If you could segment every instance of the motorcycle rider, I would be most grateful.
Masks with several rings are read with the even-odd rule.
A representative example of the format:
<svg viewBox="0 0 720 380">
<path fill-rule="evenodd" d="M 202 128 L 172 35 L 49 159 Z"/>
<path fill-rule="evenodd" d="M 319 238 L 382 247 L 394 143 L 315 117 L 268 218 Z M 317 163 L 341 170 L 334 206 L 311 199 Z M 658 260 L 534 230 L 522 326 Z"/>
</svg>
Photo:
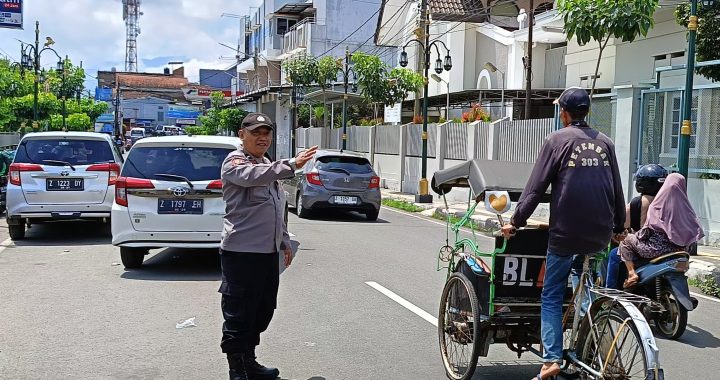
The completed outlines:
<svg viewBox="0 0 720 380">
<path fill-rule="evenodd" d="M 665 180 L 664 184 L 648 208 L 646 221 L 643 227 L 637 233 L 629 235 L 620 245 L 619 252 L 628 270 L 628 278 L 623 286 L 627 288 L 633 286 L 639 279 L 635 271 L 636 264 L 642 264 L 645 259 L 651 259 L 672 252 L 686 250 L 689 245 L 698 241 L 704 236 L 704 232 L 686 194 L 686 179 L 678 173 L 671 173 Z"/>
<path fill-rule="evenodd" d="M 668 174 L 667 170 L 659 164 L 648 164 L 640 167 L 635 174 L 635 189 L 640 195 L 633 198 L 626 207 L 625 229 L 630 233 L 634 233 L 640 230 L 645 223 L 648 209 L 653 200 L 663 184 Z M 606 279 L 605 286 L 609 288 L 621 289 L 618 285 L 621 259 L 617 247 L 611 250 L 608 259 Z"/>
</svg>

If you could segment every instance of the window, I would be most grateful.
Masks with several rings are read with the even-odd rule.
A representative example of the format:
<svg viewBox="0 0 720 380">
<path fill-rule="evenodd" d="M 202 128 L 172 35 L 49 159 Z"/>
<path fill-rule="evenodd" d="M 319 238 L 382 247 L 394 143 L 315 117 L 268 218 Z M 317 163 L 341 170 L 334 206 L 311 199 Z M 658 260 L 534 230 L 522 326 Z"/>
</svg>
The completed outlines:
<svg viewBox="0 0 720 380">
<path fill-rule="evenodd" d="M 158 111 L 157 117 L 157 121 L 160 122 L 164 121 L 164 112 L 162 111 Z"/>
<path fill-rule="evenodd" d="M 680 96 L 672 97 L 672 109 L 671 113 L 672 117 L 671 146 L 672 149 L 677 149 L 679 144 L 679 134 L 682 123 L 681 116 L 683 105 Z M 691 117 L 692 133 L 690 137 L 690 148 L 693 149 L 696 147 L 696 142 L 698 107 L 699 102 L 697 95 L 693 95 L 691 105 Z"/>
<path fill-rule="evenodd" d="M 159 177 L 155 174 L 168 174 L 184 176 L 191 181 L 215 180 L 220 178 L 221 166 L 228 154 L 234 150 L 230 148 L 188 147 L 178 147 L 157 146 L 153 147 L 136 147 L 131 151 L 122 170 L 121 176 L 150 179 L 166 179 Z"/>
<path fill-rule="evenodd" d="M 111 147 L 108 142 L 99 140 L 88 140 L 56 138 L 54 139 L 29 139 L 22 143 L 18 148 L 14 161 L 18 163 L 24 163 L 47 164 L 44 160 L 51 160 L 68 162 L 72 165 L 88 165 L 102 163 L 115 162 Z"/>
<path fill-rule="evenodd" d="M 367 159 L 359 157 L 335 156 L 324 156 L 318 158 L 316 166 L 318 170 L 327 171 L 337 171 L 346 172 L 349 174 L 367 174 L 372 173 L 372 167 Z"/>
</svg>

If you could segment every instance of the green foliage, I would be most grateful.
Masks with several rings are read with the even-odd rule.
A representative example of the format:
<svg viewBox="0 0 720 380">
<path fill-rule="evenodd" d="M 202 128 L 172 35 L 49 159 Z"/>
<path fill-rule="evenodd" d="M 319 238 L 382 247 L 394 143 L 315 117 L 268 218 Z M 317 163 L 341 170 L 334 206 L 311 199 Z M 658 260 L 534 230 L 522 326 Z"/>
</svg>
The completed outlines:
<svg viewBox="0 0 720 380">
<path fill-rule="evenodd" d="M 412 70 L 400 68 L 395 68 L 391 69 L 376 56 L 363 53 L 356 53 L 352 55 L 352 61 L 358 77 L 357 83 L 360 90 L 360 94 L 370 103 L 379 103 L 389 105 L 395 104 L 405 99 L 408 92 L 413 92 L 418 90 L 424 85 L 424 78 Z"/>
<path fill-rule="evenodd" d="M 299 86 L 309 86 L 316 81 L 318 70 L 318 62 L 314 57 L 310 56 L 303 52 L 290 59 L 283 62 L 283 68 L 286 73 L 288 81 Z"/>
<path fill-rule="evenodd" d="M 689 278 L 688 281 L 690 285 L 698 288 L 704 293 L 708 295 L 716 297 L 720 297 L 720 287 L 716 281 L 715 276 L 708 274 L 703 277 Z"/>
<path fill-rule="evenodd" d="M 424 211 L 424 208 L 418 206 L 412 203 L 406 201 L 387 198 L 383 198 L 381 202 L 385 206 L 397 209 L 410 212 L 419 212 Z"/>
<path fill-rule="evenodd" d="M 313 116 L 315 120 L 319 120 L 324 118 L 325 112 L 324 106 L 317 106 L 313 107 Z"/>
<path fill-rule="evenodd" d="M 50 92 L 54 93 L 58 98 L 62 98 L 64 96 L 67 98 L 75 98 L 78 91 L 82 92 L 84 87 L 85 75 L 84 69 L 74 66 L 70 60 L 66 59 L 64 61 L 65 69 L 61 73 L 56 70 L 51 70 L 45 74 L 45 83 L 49 88 Z"/>
<path fill-rule="evenodd" d="M 67 115 L 66 122 L 66 127 L 68 131 L 92 131 L 93 129 L 92 121 L 88 115 L 84 113 L 73 113 Z M 62 130 L 63 127 L 62 122 L 62 115 L 55 114 L 51 116 L 50 126 L 50 130 Z"/>
<path fill-rule="evenodd" d="M 189 126 L 185 127 L 185 132 L 190 135 L 216 135 L 218 130 L 214 128 L 210 128 L 203 125 L 204 126 Z"/>
<path fill-rule="evenodd" d="M 594 89 L 602 54 L 610 38 L 620 39 L 626 42 L 631 42 L 641 35 L 645 37 L 654 24 L 653 15 L 658 6 L 658 0 L 559 0 L 556 8 L 564 21 L 564 29 L 569 39 L 575 37 L 580 45 L 584 45 L 591 41 L 596 41 L 599 45 L 600 50 L 598 54 L 596 69 L 591 93 Z"/>
<path fill-rule="evenodd" d="M 242 120 L 249 112 L 236 108 L 221 108 L 225 103 L 223 92 L 213 92 L 211 95 L 211 103 L 212 107 L 207 111 L 205 115 L 199 117 L 200 126 L 192 127 L 186 127 L 185 129 L 188 134 L 199 135 L 215 135 L 220 131 L 236 131 L 241 124 Z"/>
<path fill-rule="evenodd" d="M 720 41 L 720 1 L 716 1 L 712 6 L 703 6 L 702 2 L 698 2 L 697 16 L 699 17 L 696 41 L 696 59 L 701 62 L 720 59 L 720 49 L 718 49 L 718 41 Z M 689 2 L 681 2 L 676 8 L 675 12 L 676 22 L 681 26 L 686 27 L 688 23 L 690 12 L 690 6 Z M 714 81 L 720 81 L 720 66 L 716 65 L 714 66 L 696 67 L 696 72 Z"/>
<path fill-rule="evenodd" d="M 249 112 L 238 108 L 225 108 L 220 113 L 220 123 L 221 128 L 230 130 L 235 131 L 239 128 L 244 118 Z"/>
<path fill-rule="evenodd" d="M 323 89 L 323 90 L 329 88 L 332 83 L 337 79 L 338 72 L 341 68 L 340 64 L 333 57 L 325 56 L 317 60 L 317 68 L 315 74 L 315 83 Z"/>
</svg>

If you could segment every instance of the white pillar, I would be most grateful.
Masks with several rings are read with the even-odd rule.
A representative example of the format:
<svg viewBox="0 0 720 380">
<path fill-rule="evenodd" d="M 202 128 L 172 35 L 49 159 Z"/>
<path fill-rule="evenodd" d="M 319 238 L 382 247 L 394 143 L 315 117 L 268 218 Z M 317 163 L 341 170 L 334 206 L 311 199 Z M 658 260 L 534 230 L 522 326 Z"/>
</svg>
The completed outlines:
<svg viewBox="0 0 720 380">
<path fill-rule="evenodd" d="M 615 143 L 615 150 L 626 199 L 628 201 L 632 198 L 633 190 L 633 182 L 632 177 L 637 168 L 638 143 L 640 128 L 640 114 L 642 111 L 640 105 L 641 91 L 649 87 L 628 85 L 615 87 L 616 99 L 615 125 L 612 138 Z"/>
<path fill-rule="evenodd" d="M 438 163 L 438 170 L 443 170 L 445 167 L 444 163 L 447 150 L 447 128 L 448 122 L 440 124 L 437 125 L 436 146 L 436 159 Z"/>
</svg>

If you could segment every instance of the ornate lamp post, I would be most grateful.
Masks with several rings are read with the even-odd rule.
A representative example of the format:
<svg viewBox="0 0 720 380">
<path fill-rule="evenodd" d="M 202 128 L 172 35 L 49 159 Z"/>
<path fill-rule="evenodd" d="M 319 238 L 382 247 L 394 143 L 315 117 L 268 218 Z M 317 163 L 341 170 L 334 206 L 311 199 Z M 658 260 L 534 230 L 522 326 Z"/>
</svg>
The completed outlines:
<svg viewBox="0 0 720 380">
<path fill-rule="evenodd" d="M 353 77 L 353 81 L 351 86 L 352 92 L 357 92 L 357 76 L 354 70 L 350 65 L 350 54 L 348 48 L 346 47 L 344 64 L 342 69 L 340 69 L 343 75 L 343 79 L 344 93 L 342 107 L 342 122 L 343 126 L 342 139 L 342 149 L 343 151 L 347 149 L 346 142 L 347 144 L 347 104 L 349 81 L 350 73 Z"/>
<path fill-rule="evenodd" d="M 431 50 L 434 45 L 438 58 L 435 62 L 434 70 L 438 75 L 445 71 L 450 71 L 452 67 L 452 61 L 449 50 L 443 41 L 439 40 L 429 41 L 429 23 L 426 23 L 425 38 L 424 42 L 417 39 L 413 39 L 409 41 L 403 46 L 399 62 L 400 66 L 405 67 L 408 65 L 408 55 L 405 49 L 410 43 L 415 42 L 419 45 L 423 52 L 425 58 L 424 73 L 423 121 L 422 136 L 421 178 L 419 184 L 419 194 L 416 195 L 415 201 L 419 203 L 432 203 L 432 195 L 428 192 L 427 169 L 427 130 L 428 108 L 428 84 Z M 440 50 L 437 44 L 441 44 L 447 52 L 443 62 L 440 58 Z"/>
</svg>

